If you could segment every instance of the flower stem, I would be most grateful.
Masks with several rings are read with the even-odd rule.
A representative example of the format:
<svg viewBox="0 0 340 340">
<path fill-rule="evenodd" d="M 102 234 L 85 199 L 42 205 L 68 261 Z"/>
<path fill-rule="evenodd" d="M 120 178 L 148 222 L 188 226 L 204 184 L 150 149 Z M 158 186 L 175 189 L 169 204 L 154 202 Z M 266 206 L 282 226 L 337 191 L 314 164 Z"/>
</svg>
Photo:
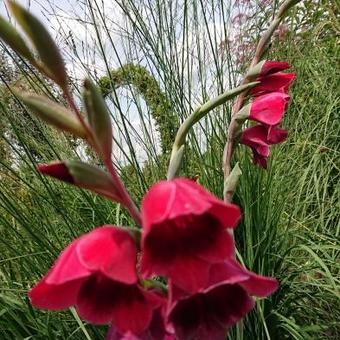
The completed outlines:
<svg viewBox="0 0 340 340">
<path fill-rule="evenodd" d="M 129 212 L 131 216 L 140 227 L 142 225 L 141 216 L 139 211 L 125 187 L 123 183 L 117 173 L 114 167 L 111 159 L 102 159 L 113 181 L 117 191 L 122 203 L 126 208 Z M 91 129 L 86 122 L 81 114 L 70 93 L 67 88 L 64 92 L 64 96 L 71 108 L 75 113 L 80 122 L 83 126 L 86 131 L 88 136 L 87 141 L 89 145 L 93 147 L 99 156 L 101 155 L 100 149 L 95 140 Z"/>
<path fill-rule="evenodd" d="M 182 123 L 177 132 L 173 146 L 169 164 L 167 178 L 169 180 L 175 177 L 180 167 L 182 154 L 183 154 L 186 138 L 191 128 L 201 119 L 214 109 L 232 99 L 239 94 L 252 88 L 256 86 L 259 82 L 248 82 L 247 84 L 243 84 L 235 88 L 225 92 L 218 96 L 208 101 L 199 107 Z"/>
</svg>

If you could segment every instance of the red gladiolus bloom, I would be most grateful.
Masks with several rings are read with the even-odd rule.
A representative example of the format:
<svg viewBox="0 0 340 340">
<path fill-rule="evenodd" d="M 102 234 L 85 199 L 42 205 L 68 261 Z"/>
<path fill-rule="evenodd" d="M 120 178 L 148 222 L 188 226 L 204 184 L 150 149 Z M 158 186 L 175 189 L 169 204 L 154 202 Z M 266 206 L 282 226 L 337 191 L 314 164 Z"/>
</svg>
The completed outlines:
<svg viewBox="0 0 340 340">
<path fill-rule="evenodd" d="M 274 92 L 257 97 L 250 105 L 250 107 L 248 119 L 256 121 L 266 125 L 275 125 L 279 124 L 283 116 L 288 104 L 290 97 L 286 94 L 278 92 Z"/>
<path fill-rule="evenodd" d="M 229 327 L 234 324 L 248 313 L 254 306 L 254 302 L 251 296 L 265 297 L 271 294 L 277 289 L 278 285 L 276 279 L 257 275 L 245 269 L 233 259 L 229 259 L 223 263 L 212 265 L 209 274 L 209 281 L 207 285 L 192 295 L 187 294 L 174 285 L 170 281 L 170 302 L 168 316 L 170 327 L 174 328 L 178 340 L 194 339 L 217 340 L 223 340 Z"/>
<path fill-rule="evenodd" d="M 263 94 L 273 92 L 278 92 L 287 93 L 290 86 L 294 80 L 296 76 L 295 73 L 288 73 L 276 72 L 278 73 L 271 74 L 269 75 L 259 79 L 262 82 L 251 90 L 251 94 L 254 96 L 262 95 Z"/>
<path fill-rule="evenodd" d="M 145 290 L 139 286 L 136 271 L 136 247 L 133 239 L 127 231 L 111 226 L 103 226 L 92 231 L 75 240 L 65 248 L 48 273 L 29 292 L 30 301 L 35 307 L 53 310 L 60 310 L 75 306 L 80 316 L 84 319 L 94 324 L 104 324 L 113 323 L 122 335 L 129 331 L 135 334 L 141 333 L 147 329 L 152 319 L 153 311 L 162 304 L 162 299 L 153 293 Z"/>
<path fill-rule="evenodd" d="M 145 278 L 154 275 L 166 275 L 178 286 L 187 291 L 195 291 L 197 287 L 207 282 L 209 269 L 212 263 L 221 262 L 226 258 L 234 255 L 234 247 L 233 240 L 226 228 L 235 228 L 240 218 L 240 210 L 236 205 L 224 203 L 193 181 L 181 177 L 170 181 L 162 181 L 154 185 L 145 196 L 142 203 L 142 215 L 143 225 L 141 271 Z"/>
<path fill-rule="evenodd" d="M 257 164 L 266 169 L 267 167 L 267 159 L 269 155 L 269 145 L 277 144 L 283 142 L 287 138 L 288 132 L 275 126 L 257 125 L 243 130 L 240 141 L 240 143 L 248 146 L 252 149 L 254 158 L 254 163 Z"/>
</svg>

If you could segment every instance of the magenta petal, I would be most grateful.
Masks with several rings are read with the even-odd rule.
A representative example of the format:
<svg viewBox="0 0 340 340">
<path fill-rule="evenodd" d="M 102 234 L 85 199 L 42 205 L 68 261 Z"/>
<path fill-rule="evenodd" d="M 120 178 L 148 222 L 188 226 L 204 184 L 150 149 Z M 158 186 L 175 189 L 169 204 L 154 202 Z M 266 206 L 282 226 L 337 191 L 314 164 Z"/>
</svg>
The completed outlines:
<svg viewBox="0 0 340 340">
<path fill-rule="evenodd" d="M 76 252 L 76 248 L 80 239 L 79 237 L 66 247 L 61 253 L 58 258 L 53 265 L 51 269 L 45 279 L 47 284 L 52 284 L 57 285 L 61 284 L 77 279 L 89 276 L 91 273 L 87 268 L 82 265 Z"/>
<path fill-rule="evenodd" d="M 184 190 L 179 188 L 180 185 L 185 179 L 176 179 L 171 181 L 160 181 L 153 186 L 143 198 L 142 205 L 143 229 L 147 231 L 150 225 L 160 223 L 165 220 L 174 219 L 180 216 L 191 214 L 195 214 L 198 215 L 206 211 L 210 208 L 209 202 L 202 200 L 195 189 L 199 185 L 194 182 L 186 179 L 186 185 Z"/>
<path fill-rule="evenodd" d="M 239 283 L 243 288 L 247 290 L 248 294 L 260 297 L 266 297 L 273 293 L 273 292 L 277 290 L 278 286 L 278 281 L 274 278 L 258 275 L 250 271 L 243 267 L 235 260 L 229 260 L 227 266 L 233 270 L 242 272 L 246 275 L 248 275 L 248 280 L 243 280 Z"/>
<path fill-rule="evenodd" d="M 210 264 L 203 260 L 196 258 L 181 258 L 171 267 L 171 271 L 169 272 L 169 276 L 174 284 L 180 288 L 184 291 L 190 293 L 197 291 L 205 287 L 208 283 L 209 275 Z"/>
<path fill-rule="evenodd" d="M 37 170 L 41 173 L 58 179 L 65 182 L 72 184 L 74 184 L 74 178 L 73 178 L 64 162 L 51 162 L 53 163 L 45 164 L 40 164 L 37 166 Z"/>
<path fill-rule="evenodd" d="M 38 308 L 48 309 L 53 310 L 62 310 L 68 308 L 72 306 L 76 303 L 77 297 L 81 286 L 85 279 L 80 279 L 56 285 L 47 284 L 45 279 L 43 279 L 35 285 L 29 292 L 29 297 L 32 305 Z"/>
<path fill-rule="evenodd" d="M 197 197 L 210 203 L 209 213 L 219 220 L 219 221 L 224 228 L 235 228 L 240 219 L 241 214 L 240 209 L 237 205 L 223 202 L 223 201 L 219 199 L 201 186 L 186 179 L 182 178 L 177 180 L 184 193 L 186 189 L 190 188 L 191 190 L 188 191 L 187 195 L 191 196 L 193 195 Z"/>
<path fill-rule="evenodd" d="M 241 136 L 240 143 L 247 145 L 254 148 L 261 145 L 262 146 L 266 146 L 268 145 L 267 141 L 267 137 L 268 131 L 266 127 L 262 125 L 256 125 L 251 127 L 244 129 Z"/>
<path fill-rule="evenodd" d="M 136 246 L 131 236 L 127 231 L 110 226 L 103 226 L 92 231 L 81 238 L 77 246 L 77 252 L 82 263 L 89 271 L 94 272 L 99 271 L 111 279 L 130 284 L 137 282 L 136 265 Z"/>
<path fill-rule="evenodd" d="M 267 277 L 262 276 L 252 273 L 251 272 L 250 277 L 247 281 L 240 282 L 240 285 L 245 289 L 246 289 L 249 294 L 252 295 L 259 297 L 266 297 L 270 295 L 277 290 L 278 286 L 278 282 L 275 278 Z"/>
<path fill-rule="evenodd" d="M 268 125 L 277 125 L 281 120 L 283 116 L 290 98 L 286 93 L 274 92 L 257 97 L 251 104 L 249 119 Z"/>
<path fill-rule="evenodd" d="M 291 85 L 294 80 L 296 76 L 294 73 L 285 73 L 279 72 L 277 73 L 271 74 L 267 76 L 260 79 L 261 83 L 255 87 L 251 90 L 251 94 L 255 96 L 260 95 L 267 93 L 274 92 L 280 92 L 287 93 L 288 90 L 290 85 Z"/>
</svg>

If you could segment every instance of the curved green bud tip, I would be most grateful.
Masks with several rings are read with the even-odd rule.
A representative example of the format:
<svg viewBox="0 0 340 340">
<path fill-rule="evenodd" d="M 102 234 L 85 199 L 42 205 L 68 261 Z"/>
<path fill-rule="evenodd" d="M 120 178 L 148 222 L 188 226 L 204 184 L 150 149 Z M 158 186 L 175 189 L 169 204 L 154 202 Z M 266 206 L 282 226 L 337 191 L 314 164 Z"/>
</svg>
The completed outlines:
<svg viewBox="0 0 340 340">
<path fill-rule="evenodd" d="M 35 48 L 41 60 L 42 65 L 41 69 L 45 74 L 47 76 L 56 82 L 61 88 L 66 89 L 68 85 L 67 80 L 67 75 L 63 59 L 56 44 L 47 30 L 39 20 L 23 7 L 17 3 L 11 0 L 8 0 L 8 7 L 28 37 Z"/>
<path fill-rule="evenodd" d="M 250 103 L 243 107 L 242 108 L 242 109 L 235 114 L 235 120 L 241 124 L 246 120 L 249 116 L 250 115 L 251 103 Z"/>
<path fill-rule="evenodd" d="M 236 189 L 239 179 L 242 174 L 242 172 L 239 166 L 239 165 L 238 161 L 229 175 L 226 179 L 224 185 L 224 194 L 228 199 L 228 201 L 231 201 L 231 199 Z"/>
<path fill-rule="evenodd" d="M 184 153 L 184 144 L 183 144 L 175 151 L 173 151 L 171 157 L 168 169 L 167 178 L 169 180 L 173 179 L 175 176 L 180 166 Z"/>
<path fill-rule="evenodd" d="M 0 39 L 1 39 L 8 45 L 17 53 L 28 60 L 33 63 L 35 62 L 34 58 L 31 52 L 23 39 L 14 27 L 1 16 L 0 17 Z"/>
<path fill-rule="evenodd" d="M 261 74 L 261 72 L 262 68 L 266 61 L 267 60 L 263 60 L 250 69 L 249 70 L 247 73 L 246 78 L 250 79 L 254 79 Z"/>
<path fill-rule="evenodd" d="M 14 89 L 13 92 L 33 113 L 46 122 L 60 129 L 61 130 L 69 132 L 78 137 L 85 138 L 87 137 L 86 131 L 75 115 L 64 107 L 58 104 L 43 96 L 27 93 L 22 94 L 18 91 Z"/>
<path fill-rule="evenodd" d="M 88 79 L 84 80 L 84 89 L 83 96 L 87 114 L 89 124 L 92 130 L 96 141 L 101 150 L 102 156 L 106 159 L 110 159 L 112 150 L 112 128 L 110 116 L 105 102 L 98 88 L 94 84 L 93 82 Z"/>
</svg>

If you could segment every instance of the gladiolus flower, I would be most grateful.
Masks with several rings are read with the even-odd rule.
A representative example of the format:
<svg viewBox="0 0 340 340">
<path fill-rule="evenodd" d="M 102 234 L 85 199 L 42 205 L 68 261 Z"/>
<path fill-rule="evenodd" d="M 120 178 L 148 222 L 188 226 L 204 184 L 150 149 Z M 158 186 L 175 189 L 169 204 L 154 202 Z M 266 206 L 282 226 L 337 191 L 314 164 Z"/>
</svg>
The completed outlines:
<svg viewBox="0 0 340 340">
<path fill-rule="evenodd" d="M 248 119 L 256 121 L 265 125 L 271 126 L 278 125 L 281 121 L 288 104 L 290 97 L 286 94 L 279 92 L 275 92 L 256 97 L 254 101 L 242 108 L 242 109 L 237 115 L 238 118 L 244 119 Z"/>
<path fill-rule="evenodd" d="M 154 185 L 145 196 L 142 203 L 142 215 L 143 225 L 141 271 L 143 276 L 162 275 L 168 276 L 175 284 L 184 290 L 192 292 L 207 281 L 209 268 L 212 263 L 221 262 L 226 258 L 234 255 L 234 245 L 233 240 L 227 229 L 235 227 L 240 218 L 240 211 L 237 205 L 227 204 L 217 198 L 193 181 L 181 178 L 168 181 L 161 181 Z"/>
<path fill-rule="evenodd" d="M 29 293 L 32 305 L 39 308 L 54 310 L 62 310 L 74 305 L 80 316 L 84 319 L 94 324 L 103 324 L 112 323 L 122 335 L 126 333 L 140 334 L 147 329 L 152 319 L 153 311 L 162 305 L 162 299 L 154 293 L 145 290 L 139 285 L 136 270 L 136 248 L 134 240 L 127 231 L 111 226 L 102 226 L 78 238 L 65 248 L 48 273 L 33 287 Z"/>
<path fill-rule="evenodd" d="M 265 297 L 271 294 L 277 289 L 278 285 L 276 279 L 257 275 L 245 269 L 233 259 L 228 259 L 223 263 L 212 265 L 209 274 L 209 280 L 207 285 L 192 295 L 186 293 L 170 282 L 170 301 L 168 315 L 170 325 L 175 329 L 178 340 L 193 339 L 221 340 L 225 339 L 225 334 L 230 326 L 234 324 L 248 313 L 254 306 L 254 302 L 251 296 Z"/>
<path fill-rule="evenodd" d="M 257 164 L 266 169 L 267 167 L 267 159 L 269 155 L 269 145 L 277 144 L 283 142 L 287 138 L 288 132 L 275 126 L 255 125 L 257 126 L 250 127 L 244 130 L 243 131 L 240 139 L 240 143 L 248 146 L 252 149 L 254 158 L 254 163 Z"/>
<path fill-rule="evenodd" d="M 260 84 L 255 87 L 251 90 L 251 95 L 256 96 L 272 92 L 278 92 L 287 93 L 290 86 L 296 77 L 295 73 L 288 73 L 276 72 L 278 73 L 271 74 L 260 79 Z"/>
</svg>

